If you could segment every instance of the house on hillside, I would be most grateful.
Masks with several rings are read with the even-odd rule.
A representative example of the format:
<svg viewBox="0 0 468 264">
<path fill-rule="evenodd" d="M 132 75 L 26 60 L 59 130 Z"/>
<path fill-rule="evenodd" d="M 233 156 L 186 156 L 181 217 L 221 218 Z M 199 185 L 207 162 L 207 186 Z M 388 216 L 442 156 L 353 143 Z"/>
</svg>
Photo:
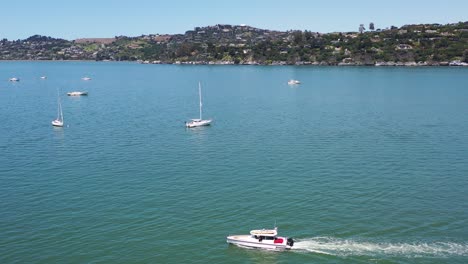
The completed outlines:
<svg viewBox="0 0 468 264">
<path fill-rule="evenodd" d="M 414 48 L 410 45 L 406 44 L 398 44 L 395 49 L 398 50 L 411 50 Z"/>
</svg>

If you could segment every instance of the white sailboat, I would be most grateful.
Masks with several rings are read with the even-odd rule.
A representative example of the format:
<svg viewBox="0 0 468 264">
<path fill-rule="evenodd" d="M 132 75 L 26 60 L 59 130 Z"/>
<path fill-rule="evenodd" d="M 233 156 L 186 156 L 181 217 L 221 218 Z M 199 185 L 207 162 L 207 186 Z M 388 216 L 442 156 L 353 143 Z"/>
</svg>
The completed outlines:
<svg viewBox="0 0 468 264">
<path fill-rule="evenodd" d="M 203 120 L 202 117 L 202 103 L 201 88 L 201 84 L 199 81 L 199 104 L 200 118 L 198 119 L 192 119 L 188 122 L 185 122 L 186 127 L 191 128 L 202 126 L 209 126 L 212 121 L 211 119 Z"/>
<path fill-rule="evenodd" d="M 51 122 L 53 126 L 58 127 L 63 127 L 64 122 L 63 117 L 63 113 L 60 99 L 60 95 L 58 95 L 58 108 L 57 119 L 56 119 Z"/>
<path fill-rule="evenodd" d="M 299 80 L 296 80 L 292 79 L 288 81 L 288 84 L 291 85 L 297 85 L 301 83 Z"/>
<path fill-rule="evenodd" d="M 88 94 L 88 92 L 84 91 L 75 91 L 71 92 L 68 92 L 67 95 L 70 96 L 87 96 Z"/>
</svg>

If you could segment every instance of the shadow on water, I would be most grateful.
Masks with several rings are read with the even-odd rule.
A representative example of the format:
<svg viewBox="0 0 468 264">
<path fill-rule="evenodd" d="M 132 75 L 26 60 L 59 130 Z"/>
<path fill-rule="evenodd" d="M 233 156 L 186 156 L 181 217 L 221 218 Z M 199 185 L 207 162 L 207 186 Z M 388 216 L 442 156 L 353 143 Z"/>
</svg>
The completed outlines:
<svg viewBox="0 0 468 264">
<path fill-rule="evenodd" d="M 61 127 L 52 126 L 53 130 L 53 133 L 54 139 L 61 140 L 63 140 L 65 137 L 64 129 L 68 126 L 66 125 L 64 125 L 65 127 Z"/>
<path fill-rule="evenodd" d="M 186 133 L 190 135 L 190 139 L 195 141 L 195 142 L 199 144 L 203 144 L 207 139 L 208 141 L 208 136 L 210 133 L 210 131 L 208 130 L 212 129 L 211 125 L 209 126 L 205 126 L 190 128 L 186 127 Z"/>
</svg>

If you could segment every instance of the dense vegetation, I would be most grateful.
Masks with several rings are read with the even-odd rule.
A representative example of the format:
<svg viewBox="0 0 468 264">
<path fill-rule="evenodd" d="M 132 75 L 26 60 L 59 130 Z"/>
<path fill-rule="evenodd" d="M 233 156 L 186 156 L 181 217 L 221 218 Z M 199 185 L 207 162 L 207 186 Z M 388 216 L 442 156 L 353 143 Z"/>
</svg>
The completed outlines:
<svg viewBox="0 0 468 264">
<path fill-rule="evenodd" d="M 364 31 L 362 24 L 359 32 L 344 32 L 323 34 L 307 31 L 290 31 L 284 32 L 259 29 L 247 26 L 220 25 L 205 27 L 198 27 L 183 34 L 171 35 L 147 35 L 136 37 L 120 36 L 104 43 L 97 39 L 86 41 L 70 41 L 36 35 L 24 40 L 9 41 L 5 39 L 0 41 L 0 59 L 6 60 L 124 60 L 128 61 L 139 60 L 148 63 L 213 63 L 236 64 L 311 64 L 334 65 L 416 64 L 423 65 L 445 65 L 451 63 L 468 63 L 468 21 L 445 25 L 436 24 L 410 25 L 382 30 Z M 375 26 L 371 24 L 371 29 Z"/>
</svg>

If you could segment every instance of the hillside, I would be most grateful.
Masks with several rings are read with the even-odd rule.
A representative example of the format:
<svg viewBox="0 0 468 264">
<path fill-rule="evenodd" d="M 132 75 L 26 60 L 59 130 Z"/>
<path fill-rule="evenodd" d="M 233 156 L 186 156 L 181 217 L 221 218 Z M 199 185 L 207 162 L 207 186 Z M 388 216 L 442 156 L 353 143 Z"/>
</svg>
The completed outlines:
<svg viewBox="0 0 468 264">
<path fill-rule="evenodd" d="M 135 37 L 118 36 L 114 38 L 93 38 L 71 41 L 36 35 L 23 40 L 10 41 L 6 39 L 0 40 L 0 60 L 87 60 L 140 61 L 144 63 L 215 64 L 254 64 L 293 65 L 447 65 L 467 65 L 468 61 L 468 21 L 448 25 L 432 24 L 410 25 L 382 30 L 355 32 L 343 32 L 322 34 L 308 31 L 275 31 L 255 28 L 248 26 L 219 25 L 204 27 L 198 27 L 183 34 L 169 35 L 154 34 Z"/>
</svg>

